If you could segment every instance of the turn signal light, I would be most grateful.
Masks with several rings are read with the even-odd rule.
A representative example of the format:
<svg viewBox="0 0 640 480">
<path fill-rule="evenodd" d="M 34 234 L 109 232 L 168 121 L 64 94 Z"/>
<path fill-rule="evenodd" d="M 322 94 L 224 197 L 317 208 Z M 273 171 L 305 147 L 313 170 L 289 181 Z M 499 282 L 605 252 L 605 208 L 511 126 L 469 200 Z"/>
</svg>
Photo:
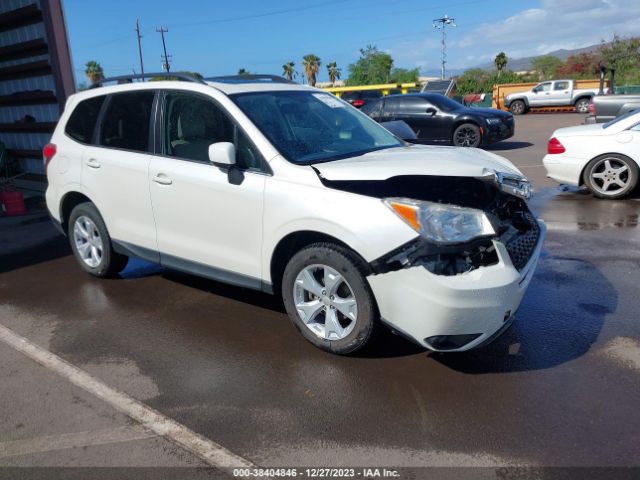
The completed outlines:
<svg viewBox="0 0 640 480">
<path fill-rule="evenodd" d="M 557 138 L 554 137 L 549 140 L 548 144 L 548 148 L 547 150 L 548 154 L 560 154 L 565 152 L 566 150 L 564 146 L 562 144 Z"/>
<path fill-rule="evenodd" d="M 596 113 L 595 105 L 592 99 L 589 103 L 588 107 L 588 111 L 591 115 L 595 115 Z"/>
</svg>

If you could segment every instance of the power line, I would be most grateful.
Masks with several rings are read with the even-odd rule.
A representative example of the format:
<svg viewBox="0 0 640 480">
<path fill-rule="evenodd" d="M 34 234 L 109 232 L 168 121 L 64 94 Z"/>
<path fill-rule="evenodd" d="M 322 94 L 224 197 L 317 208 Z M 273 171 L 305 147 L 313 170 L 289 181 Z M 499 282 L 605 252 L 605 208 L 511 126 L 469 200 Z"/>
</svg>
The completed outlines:
<svg viewBox="0 0 640 480">
<path fill-rule="evenodd" d="M 140 67 L 143 78 L 144 78 L 144 72 L 143 61 L 141 45 L 141 40 L 142 36 L 140 33 L 139 23 L 139 19 L 136 19 L 136 26 L 135 30 L 137 35 L 138 48 L 139 54 Z"/>
<path fill-rule="evenodd" d="M 158 27 L 157 29 L 156 27 L 156 32 L 160 33 L 161 35 L 163 47 L 164 55 L 162 55 L 163 63 L 163 70 L 167 72 L 171 71 L 170 70 L 170 61 L 171 55 L 167 55 L 166 45 L 165 40 L 164 33 L 168 33 L 168 28 L 164 27 Z"/>
<path fill-rule="evenodd" d="M 444 80 L 445 78 L 446 51 L 446 27 L 456 27 L 455 19 L 449 17 L 445 14 L 442 18 L 434 19 L 433 22 L 433 27 L 442 31 L 442 50 L 441 73 L 441 79 Z"/>
</svg>

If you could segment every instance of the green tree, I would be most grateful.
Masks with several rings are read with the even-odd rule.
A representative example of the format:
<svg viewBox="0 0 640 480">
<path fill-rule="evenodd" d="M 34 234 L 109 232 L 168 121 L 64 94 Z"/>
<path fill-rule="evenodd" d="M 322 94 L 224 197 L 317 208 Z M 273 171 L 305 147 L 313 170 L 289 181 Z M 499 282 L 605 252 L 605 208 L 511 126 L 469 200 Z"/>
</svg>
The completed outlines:
<svg viewBox="0 0 640 480">
<path fill-rule="evenodd" d="M 337 79 L 340 79 L 341 75 L 341 69 L 337 67 L 337 63 L 334 61 L 335 62 L 328 63 L 326 66 L 330 82 L 331 82 L 334 86 Z"/>
<path fill-rule="evenodd" d="M 252 73 L 250 72 L 244 68 L 240 68 L 237 74 L 240 75 L 249 75 Z"/>
<path fill-rule="evenodd" d="M 624 38 L 614 36 L 613 40 L 602 45 L 599 50 L 599 56 L 602 66 L 616 71 L 616 84 L 627 83 L 637 83 L 640 79 L 640 37 Z"/>
<path fill-rule="evenodd" d="M 349 72 L 349 76 L 346 82 L 347 85 L 369 85 L 389 82 L 391 70 L 393 66 L 393 59 L 389 54 L 379 51 L 376 46 L 369 45 L 365 48 L 360 50 L 360 57 L 354 64 L 350 64 L 348 68 Z"/>
<path fill-rule="evenodd" d="M 393 68 L 390 73 L 389 80 L 392 83 L 413 83 L 418 82 L 419 78 L 419 69 L 417 68 L 409 70 L 402 68 Z"/>
<path fill-rule="evenodd" d="M 508 59 L 506 53 L 502 51 L 498 54 L 497 54 L 494 60 L 494 64 L 498 73 L 498 77 L 499 77 L 506 66 L 508 62 Z"/>
<path fill-rule="evenodd" d="M 98 62 L 92 60 L 85 63 L 85 74 L 91 83 L 96 83 L 104 79 L 104 72 L 101 66 Z"/>
<path fill-rule="evenodd" d="M 293 79 L 297 74 L 295 70 L 295 63 L 292 61 L 288 62 L 282 66 L 283 70 L 283 71 L 282 75 L 286 77 L 289 80 L 293 80 Z"/>
<path fill-rule="evenodd" d="M 547 55 L 541 56 L 534 58 L 532 64 L 534 70 L 539 74 L 540 80 L 547 80 L 555 78 L 556 73 L 558 69 L 562 67 L 563 63 L 558 57 Z"/>
<path fill-rule="evenodd" d="M 317 79 L 318 72 L 321 65 L 321 58 L 313 54 L 308 54 L 303 57 L 303 66 L 304 72 L 308 82 L 310 86 L 315 86 Z"/>
</svg>

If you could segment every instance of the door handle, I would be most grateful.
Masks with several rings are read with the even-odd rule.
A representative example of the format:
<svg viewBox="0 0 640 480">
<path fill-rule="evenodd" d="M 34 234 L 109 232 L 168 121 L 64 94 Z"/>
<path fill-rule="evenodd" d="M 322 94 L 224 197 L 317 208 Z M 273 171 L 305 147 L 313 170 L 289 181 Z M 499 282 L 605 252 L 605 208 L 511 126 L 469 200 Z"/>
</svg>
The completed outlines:
<svg viewBox="0 0 640 480">
<path fill-rule="evenodd" d="M 87 160 L 86 165 L 94 169 L 97 169 L 101 167 L 101 166 L 100 162 L 97 159 L 93 158 L 89 158 L 91 159 Z"/>
<path fill-rule="evenodd" d="M 161 185 L 171 185 L 173 180 L 161 172 L 153 177 L 153 181 Z"/>
</svg>

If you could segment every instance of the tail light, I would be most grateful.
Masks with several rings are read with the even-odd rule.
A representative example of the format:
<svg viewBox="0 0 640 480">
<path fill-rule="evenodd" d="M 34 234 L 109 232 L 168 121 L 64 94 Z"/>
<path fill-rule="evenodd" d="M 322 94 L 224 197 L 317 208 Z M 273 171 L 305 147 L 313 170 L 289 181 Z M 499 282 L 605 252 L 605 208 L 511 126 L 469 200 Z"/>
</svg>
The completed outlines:
<svg viewBox="0 0 640 480">
<path fill-rule="evenodd" d="M 353 101 L 352 104 L 354 107 L 359 108 L 363 106 L 365 102 L 361 99 L 357 99 Z"/>
<path fill-rule="evenodd" d="M 565 152 L 566 150 L 564 146 L 562 144 L 557 138 L 554 137 L 549 140 L 547 150 L 548 154 L 560 154 Z"/>
<path fill-rule="evenodd" d="M 596 113 L 595 105 L 592 99 L 589 103 L 588 108 L 588 112 L 593 115 L 597 114 Z"/>
<path fill-rule="evenodd" d="M 42 154 L 43 152 L 43 159 L 44 163 L 45 173 L 47 172 L 48 166 L 51 160 L 54 156 L 56 154 L 57 148 L 55 144 L 49 143 L 43 147 Z"/>
</svg>

